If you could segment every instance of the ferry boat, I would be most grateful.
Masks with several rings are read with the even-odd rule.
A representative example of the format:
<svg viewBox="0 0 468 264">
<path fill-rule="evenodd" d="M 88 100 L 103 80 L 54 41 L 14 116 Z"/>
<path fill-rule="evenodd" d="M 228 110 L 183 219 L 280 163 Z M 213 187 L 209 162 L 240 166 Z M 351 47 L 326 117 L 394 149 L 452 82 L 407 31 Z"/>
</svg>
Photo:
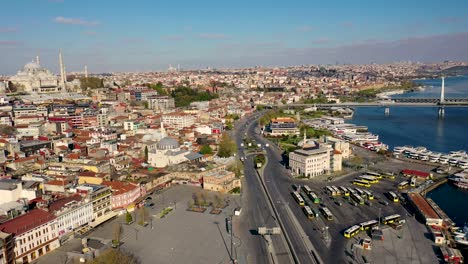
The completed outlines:
<svg viewBox="0 0 468 264">
<path fill-rule="evenodd" d="M 448 180 L 452 183 L 457 187 L 463 189 L 468 189 L 468 171 L 465 170 L 465 171 L 457 173 L 449 177 Z"/>
<path fill-rule="evenodd" d="M 433 153 L 429 155 L 429 162 L 434 163 L 440 162 L 439 161 L 439 160 L 441 156 L 441 154 L 439 153 Z"/>
<path fill-rule="evenodd" d="M 465 224 L 465 225 L 462 232 L 457 232 L 459 231 L 454 232 L 454 240 L 458 243 L 463 245 L 468 246 L 468 225 Z"/>
<path fill-rule="evenodd" d="M 461 150 L 457 151 L 450 151 L 450 155 L 459 156 L 464 156 L 468 153 L 465 152 L 467 151 Z"/>
<path fill-rule="evenodd" d="M 396 154 L 401 154 L 407 149 L 404 147 L 394 147 L 393 152 Z"/>
</svg>

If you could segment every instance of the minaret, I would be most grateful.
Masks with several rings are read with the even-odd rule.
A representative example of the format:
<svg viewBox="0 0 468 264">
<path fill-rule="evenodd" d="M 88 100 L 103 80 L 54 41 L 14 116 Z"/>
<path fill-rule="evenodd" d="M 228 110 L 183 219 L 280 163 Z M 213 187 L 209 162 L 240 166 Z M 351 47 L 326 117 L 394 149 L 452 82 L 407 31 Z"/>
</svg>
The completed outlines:
<svg viewBox="0 0 468 264">
<path fill-rule="evenodd" d="M 61 48 L 59 51 L 59 63 L 61 78 L 61 84 L 63 91 L 66 90 L 66 76 L 65 69 L 63 61 L 62 52 Z"/>
<path fill-rule="evenodd" d="M 36 57 L 36 62 L 39 66 L 40 64 L 40 59 L 38 55 Z"/>
<path fill-rule="evenodd" d="M 445 77 L 440 78 L 442 79 L 441 95 L 440 96 L 440 103 L 444 103 L 445 99 L 444 97 L 445 89 L 445 80 L 444 82 Z"/>
<path fill-rule="evenodd" d="M 161 125 L 160 130 L 161 138 L 162 138 L 166 137 L 166 133 L 164 127 L 163 121 L 161 121 Z"/>
<path fill-rule="evenodd" d="M 85 78 L 88 78 L 88 69 L 86 64 L 84 67 Z"/>
</svg>

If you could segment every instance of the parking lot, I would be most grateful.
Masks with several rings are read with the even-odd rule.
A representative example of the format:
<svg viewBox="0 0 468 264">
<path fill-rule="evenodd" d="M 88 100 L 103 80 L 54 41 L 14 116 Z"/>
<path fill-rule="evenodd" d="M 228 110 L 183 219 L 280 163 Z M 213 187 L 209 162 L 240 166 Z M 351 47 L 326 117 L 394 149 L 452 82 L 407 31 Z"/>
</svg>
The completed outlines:
<svg viewBox="0 0 468 264">
<path fill-rule="evenodd" d="M 333 220 L 327 220 L 321 212 L 318 218 L 309 221 L 292 195 L 290 205 L 303 226 L 312 226 L 312 228 L 330 250 L 345 250 L 348 260 L 355 263 L 364 263 L 361 255 L 366 255 L 368 260 L 373 259 L 372 263 L 433 263 L 437 259 L 432 247 L 433 243 L 424 224 L 419 223 L 413 216 L 411 212 L 406 209 L 401 202 L 395 203 L 387 197 L 386 193 L 390 191 L 398 193 L 398 183 L 409 179 L 399 175 L 394 179 L 380 178 L 379 183 L 371 184 L 371 187 L 356 186 L 351 183 L 355 176 L 341 178 L 332 182 L 311 180 L 295 180 L 295 185 L 308 185 L 321 199 L 320 203 L 313 203 L 301 188 L 301 194 L 308 205 L 317 210 L 324 207 L 328 208 L 333 215 Z M 386 229 L 383 242 L 375 240 L 372 251 L 363 251 L 353 250 L 353 246 L 357 240 L 344 238 L 343 231 L 354 225 L 371 220 L 375 220 L 398 213 L 405 222 L 403 230 L 397 232 L 388 226 L 382 224 L 381 228 Z M 326 192 L 326 187 L 331 185 L 371 191 L 374 196 L 374 200 L 364 199 L 366 204 L 356 204 L 352 198 L 342 195 L 332 196 Z M 418 256 L 422 250 L 426 252 L 425 256 Z M 366 236 L 364 232 L 360 232 L 361 237 Z M 292 185 L 289 190 L 293 191 Z M 403 254 L 402 248 L 406 250 Z M 404 237 L 404 239 L 394 237 Z M 311 228 L 303 228 L 306 230 Z"/>
<path fill-rule="evenodd" d="M 152 222 L 149 221 L 147 226 L 139 226 L 136 222 L 130 225 L 125 224 L 125 214 L 101 225 L 87 234 L 87 237 L 94 237 L 106 239 L 112 239 L 113 235 L 112 229 L 115 224 L 122 223 L 123 231 L 121 239 L 122 243 L 121 247 L 133 253 L 144 263 L 193 263 L 230 263 L 231 241 L 226 228 L 226 217 L 229 217 L 237 206 L 239 197 L 232 195 L 222 195 L 223 200 L 229 201 L 229 205 L 218 215 L 210 214 L 211 206 L 203 213 L 187 211 L 189 201 L 192 199 L 193 194 L 202 192 L 208 197 L 213 196 L 218 193 L 204 191 L 197 187 L 177 185 L 157 194 L 153 194 L 151 199 L 154 204 L 152 208 L 148 208 L 150 216 L 154 216 Z M 66 259 L 66 253 L 61 248 L 46 255 L 44 261 L 41 257 L 37 263 L 47 263 L 51 259 Z M 171 206 L 175 209 L 162 219 L 157 218 L 161 211 L 167 206 Z M 234 255 L 241 242 L 237 237 L 233 241 Z M 67 243 L 77 243 L 75 239 Z"/>
</svg>

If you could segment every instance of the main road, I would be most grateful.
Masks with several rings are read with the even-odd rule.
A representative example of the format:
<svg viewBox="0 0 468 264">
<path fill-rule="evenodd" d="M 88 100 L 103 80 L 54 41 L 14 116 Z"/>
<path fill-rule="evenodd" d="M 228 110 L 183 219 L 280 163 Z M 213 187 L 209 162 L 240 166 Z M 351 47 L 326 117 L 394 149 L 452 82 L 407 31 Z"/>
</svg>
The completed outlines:
<svg viewBox="0 0 468 264">
<path fill-rule="evenodd" d="M 282 230 L 289 241 L 298 263 L 320 263 L 321 258 L 313 248 L 308 235 L 303 228 L 301 223 L 296 219 L 297 211 L 293 212 L 290 207 L 296 206 L 291 204 L 291 200 L 288 188 L 290 184 L 288 173 L 280 163 L 281 156 L 279 151 L 269 148 L 264 148 L 269 161 L 264 170 L 263 182 L 269 194 L 273 201 L 272 205 L 278 214 L 279 219 L 276 219 L 275 215 L 270 209 L 270 205 L 268 199 L 265 195 L 261 180 L 255 171 L 252 156 L 245 153 L 241 144 L 245 135 L 263 144 L 267 143 L 258 134 L 258 119 L 262 113 L 256 113 L 253 115 L 245 118 L 239 121 L 236 125 L 236 142 L 239 148 L 239 157 L 245 157 L 244 169 L 245 175 L 245 180 L 243 190 L 243 199 L 247 208 L 245 213 L 249 214 L 244 221 L 240 228 L 244 230 L 252 227 L 265 226 L 269 227 L 280 226 L 280 221 L 284 227 Z M 291 251 L 283 237 L 278 235 L 271 237 L 272 241 L 270 249 L 269 249 L 273 259 L 276 263 L 290 263 L 292 260 Z M 264 249 L 268 250 L 259 240 L 253 241 L 250 239 L 253 248 L 258 251 L 251 250 L 250 255 L 255 254 L 257 261 L 255 263 L 260 263 L 258 260 L 266 260 Z M 294 208 L 300 211 L 301 216 L 303 216 L 299 208 Z"/>
<path fill-rule="evenodd" d="M 273 205 L 278 213 L 284 229 L 291 242 L 298 259 L 298 263 L 335 263 L 346 262 L 345 249 L 345 240 L 342 236 L 330 235 L 339 233 L 348 226 L 337 223 L 338 229 L 326 231 L 327 226 L 320 218 L 310 221 L 303 214 L 302 210 L 295 202 L 291 195 L 291 186 L 294 182 L 289 172 L 283 165 L 282 151 L 278 147 L 268 140 L 261 136 L 258 120 L 262 113 L 255 113 L 254 115 L 240 121 L 237 125 L 236 141 L 239 146 L 244 135 L 254 140 L 264 146 L 269 143 L 269 147 L 264 147 L 265 154 L 268 158 L 268 162 L 264 170 L 264 181 L 266 188 L 273 200 Z M 254 187 L 250 184 L 259 184 L 258 180 L 254 182 L 249 182 L 249 179 L 253 178 L 247 168 L 254 165 L 248 161 L 245 163 L 246 171 L 246 176 L 248 187 Z M 239 148 L 239 155 L 244 156 L 243 149 Z M 261 188 L 257 186 L 254 188 Z"/>
</svg>

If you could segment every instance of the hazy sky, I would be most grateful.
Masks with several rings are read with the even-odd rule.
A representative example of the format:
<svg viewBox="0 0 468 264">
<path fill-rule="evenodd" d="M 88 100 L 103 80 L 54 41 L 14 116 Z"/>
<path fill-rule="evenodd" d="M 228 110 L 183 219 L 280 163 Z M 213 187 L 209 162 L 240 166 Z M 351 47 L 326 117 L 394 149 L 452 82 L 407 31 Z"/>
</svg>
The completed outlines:
<svg viewBox="0 0 468 264">
<path fill-rule="evenodd" d="M 468 0 L 411 0 L 373 1 L 361 0 L 326 1 L 298 0 L 289 1 L 263 0 L 212 1 L 102 0 L 16 0 L 2 2 L 2 18 L 0 22 L 0 74 L 12 74 L 38 54 L 41 58 L 41 64 L 56 72 L 58 67 L 57 53 L 59 48 L 63 49 L 67 71 L 79 71 L 86 63 L 90 72 L 166 70 L 170 64 L 175 65 L 180 64 L 182 68 L 237 67 L 261 65 L 278 66 L 306 64 L 392 62 L 403 60 L 423 61 L 458 60 L 468 60 Z"/>
</svg>

